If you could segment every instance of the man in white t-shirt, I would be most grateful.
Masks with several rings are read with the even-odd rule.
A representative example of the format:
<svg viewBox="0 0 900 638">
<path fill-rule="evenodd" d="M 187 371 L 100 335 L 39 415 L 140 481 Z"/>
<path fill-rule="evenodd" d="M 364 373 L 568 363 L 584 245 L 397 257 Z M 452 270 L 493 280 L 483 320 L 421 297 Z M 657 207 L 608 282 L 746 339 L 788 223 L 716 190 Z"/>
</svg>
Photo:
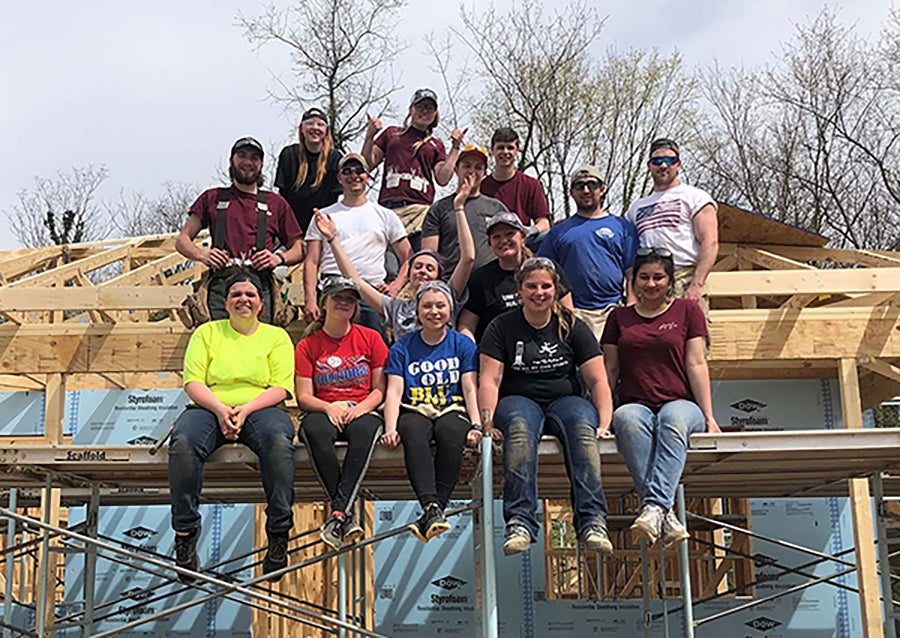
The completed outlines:
<svg viewBox="0 0 900 638">
<path fill-rule="evenodd" d="M 676 268 L 676 294 L 698 301 L 706 314 L 708 306 L 702 294 L 706 279 L 717 257 L 718 239 L 717 205 L 710 194 L 698 188 L 681 183 L 678 176 L 681 166 L 678 143 L 670 139 L 661 138 L 651 142 L 648 168 L 654 185 L 651 194 L 632 203 L 624 215 L 636 226 L 641 247 L 654 248 L 670 251 Z"/>
<path fill-rule="evenodd" d="M 404 225 L 393 211 L 368 200 L 366 194 L 369 176 L 368 165 L 362 155 L 351 153 L 341 158 L 338 168 L 338 181 L 342 187 L 343 197 L 336 203 L 321 211 L 333 218 L 342 247 L 364 280 L 384 293 L 394 297 L 406 282 L 406 265 L 411 255 L 411 248 Z M 330 248 L 321 235 L 316 225 L 311 224 L 306 233 L 307 251 L 304 263 L 304 317 L 308 323 L 319 318 L 320 312 L 317 302 L 317 283 L 320 279 L 341 275 Z M 360 324 L 377 330 L 384 335 L 383 318 L 364 302 L 360 302 Z M 400 262 L 400 274 L 390 285 L 386 284 L 385 254 L 388 247 L 392 245 Z"/>
</svg>

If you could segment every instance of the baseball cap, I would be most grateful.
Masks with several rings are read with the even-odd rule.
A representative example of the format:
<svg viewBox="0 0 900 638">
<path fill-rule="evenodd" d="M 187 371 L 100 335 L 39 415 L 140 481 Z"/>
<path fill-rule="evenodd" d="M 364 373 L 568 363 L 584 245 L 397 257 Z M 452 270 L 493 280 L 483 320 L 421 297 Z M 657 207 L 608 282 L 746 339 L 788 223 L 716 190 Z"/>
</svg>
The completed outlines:
<svg viewBox="0 0 900 638">
<path fill-rule="evenodd" d="M 355 281 L 349 277 L 341 276 L 335 276 L 325 279 L 322 285 L 321 296 L 326 296 L 335 294 L 342 291 L 349 290 L 355 293 L 356 297 L 360 298 L 359 288 Z"/>
<path fill-rule="evenodd" d="M 668 149 L 673 151 L 676 155 L 679 155 L 679 145 L 673 140 L 669 138 L 659 138 L 650 143 L 650 155 L 656 151 L 662 149 Z"/>
<path fill-rule="evenodd" d="M 492 228 L 498 225 L 506 225 L 511 227 L 524 233 L 528 231 L 521 221 L 515 213 L 505 211 L 496 214 L 487 221 L 486 227 L 486 231 L 489 235 L 492 229 Z"/>
<path fill-rule="evenodd" d="M 325 123 L 327 127 L 328 124 L 328 119 L 325 113 L 320 109 L 316 107 L 312 107 L 303 113 L 301 117 L 301 123 L 310 119 L 317 118 L 322 119 Z"/>
<path fill-rule="evenodd" d="M 434 91 L 428 88 L 420 88 L 414 92 L 410 101 L 410 105 L 414 105 L 427 99 L 432 100 L 437 107 L 438 102 L 437 95 Z"/>
<path fill-rule="evenodd" d="M 262 159 L 264 156 L 264 150 L 261 144 L 255 138 L 247 136 L 248 137 L 243 137 L 237 140 L 232 147 L 231 152 L 231 157 L 239 150 L 246 148 L 251 148 L 257 151 Z"/>
<path fill-rule="evenodd" d="M 489 155 L 487 150 L 485 147 L 478 145 L 471 144 L 463 146 L 460 150 L 460 153 L 457 160 L 457 164 L 461 160 L 463 156 L 470 154 L 475 154 L 480 155 L 487 165 Z"/>
<path fill-rule="evenodd" d="M 590 177 L 599 180 L 600 184 L 605 184 L 601 173 L 598 167 L 591 165 L 582 165 L 573 172 L 570 178 L 570 185 L 572 184 L 580 178 Z"/>
<path fill-rule="evenodd" d="M 364 157 L 360 154 L 356 153 L 350 153 L 343 156 L 339 162 L 338 166 L 338 170 L 342 169 L 346 164 L 352 161 L 355 161 L 359 163 L 364 167 L 367 172 L 369 171 L 369 167 L 367 162 Z"/>
</svg>

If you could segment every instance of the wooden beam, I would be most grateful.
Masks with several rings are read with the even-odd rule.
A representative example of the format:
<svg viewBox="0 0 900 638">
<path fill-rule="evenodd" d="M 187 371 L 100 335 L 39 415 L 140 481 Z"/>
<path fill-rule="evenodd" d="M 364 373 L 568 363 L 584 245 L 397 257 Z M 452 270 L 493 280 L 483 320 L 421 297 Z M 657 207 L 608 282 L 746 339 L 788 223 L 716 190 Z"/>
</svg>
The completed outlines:
<svg viewBox="0 0 900 638">
<path fill-rule="evenodd" d="M 816 268 L 805 263 L 787 258 L 769 251 L 758 247 L 742 245 L 738 247 L 738 253 L 739 257 L 744 259 L 769 270 L 816 270 Z"/>
<path fill-rule="evenodd" d="M 900 383 L 900 368 L 888 362 L 877 359 L 867 358 L 863 358 L 860 362 L 861 367 L 867 369 L 895 382 Z"/>
<path fill-rule="evenodd" d="M 852 513 L 858 577 L 859 595 L 864 638 L 883 638 L 882 613 L 880 598 L 873 526 L 873 520 L 868 479 L 851 479 L 849 487 Z M 842 358 L 839 363 L 839 374 L 842 416 L 844 428 L 861 430 L 863 426 L 862 419 L 860 389 L 856 361 L 852 359 Z"/>
<path fill-rule="evenodd" d="M 99 311 L 132 310 L 159 310 L 179 307 L 184 299 L 191 291 L 187 286 L 94 286 L 89 287 L 46 287 L 24 288 L 0 287 L 0 305 L 6 312 L 24 312 L 46 310 L 95 310 Z"/>
<path fill-rule="evenodd" d="M 161 283 L 158 279 L 165 270 L 171 269 L 187 261 L 182 255 L 175 253 L 154 260 L 130 271 L 102 282 L 98 287 L 130 286 L 146 284 L 153 284 L 155 285 Z"/>
<path fill-rule="evenodd" d="M 871 267 L 900 267 L 900 254 L 895 253 L 891 256 L 883 253 L 879 253 L 849 249 L 799 247 L 785 246 L 769 246 L 764 247 L 774 253 L 799 261 L 823 261 Z"/>
<path fill-rule="evenodd" d="M 48 443 L 57 444 L 62 443 L 65 406 L 65 374 L 55 373 L 47 376 L 44 392 L 45 416 L 45 425 L 44 438 Z"/>
<path fill-rule="evenodd" d="M 900 352 L 900 308 L 869 308 L 832 310 L 827 307 L 797 310 L 715 310 L 710 312 L 710 361 L 725 361 L 832 360 L 847 357 L 855 359 L 875 352 L 884 358 L 896 358 Z"/>
<path fill-rule="evenodd" d="M 76 260 L 38 275 L 19 280 L 10 284 L 9 287 L 59 286 L 76 277 L 79 272 L 86 274 L 96 269 L 119 261 L 127 256 L 130 245 L 126 244 L 117 248 L 106 250 L 85 258 Z"/>
<path fill-rule="evenodd" d="M 900 268 L 878 268 L 876 269 L 842 269 L 799 271 L 762 271 L 710 273 L 707 282 L 706 291 L 709 296 L 733 296 L 763 294 L 772 295 L 781 295 L 839 293 L 900 292 Z"/>
<path fill-rule="evenodd" d="M 892 292 L 879 292 L 875 293 L 869 293 L 842 299 L 828 304 L 832 308 L 869 306 L 892 305 L 897 305 L 898 300 L 900 300 L 900 293 Z"/>
</svg>

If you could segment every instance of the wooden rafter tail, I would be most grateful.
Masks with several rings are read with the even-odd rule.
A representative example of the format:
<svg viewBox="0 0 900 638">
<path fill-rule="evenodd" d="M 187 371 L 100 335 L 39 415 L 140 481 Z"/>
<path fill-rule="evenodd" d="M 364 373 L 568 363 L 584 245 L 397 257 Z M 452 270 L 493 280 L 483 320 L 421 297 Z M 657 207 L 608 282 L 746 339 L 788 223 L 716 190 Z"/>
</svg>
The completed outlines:
<svg viewBox="0 0 900 638">
<path fill-rule="evenodd" d="M 768 250 L 755 246 L 738 245 L 738 257 L 750 262 L 767 270 L 816 270 L 815 267 L 800 261 L 784 257 Z"/>
</svg>

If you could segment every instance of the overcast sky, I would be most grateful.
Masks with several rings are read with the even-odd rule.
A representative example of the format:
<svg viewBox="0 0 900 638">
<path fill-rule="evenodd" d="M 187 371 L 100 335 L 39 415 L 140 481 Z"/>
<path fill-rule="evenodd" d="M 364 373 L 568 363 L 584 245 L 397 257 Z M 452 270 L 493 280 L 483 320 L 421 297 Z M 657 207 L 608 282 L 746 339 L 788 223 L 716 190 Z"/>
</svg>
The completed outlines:
<svg viewBox="0 0 900 638">
<path fill-rule="evenodd" d="M 100 200 L 112 200 L 120 190 L 156 194 L 165 180 L 188 182 L 204 187 L 214 184 L 218 168 L 226 165 L 229 146 L 240 135 L 253 134 L 268 148 L 281 146 L 292 135 L 296 115 L 265 99 L 274 74 L 285 71 L 287 52 L 273 44 L 260 52 L 253 51 L 234 22 L 238 11 L 254 16 L 261 5 L 233 0 L 162 0 L 152 3 L 97 0 L 78 2 L 49 1 L 7 3 L 0 26 L 0 79 L 5 92 L 0 104 L 0 139 L 7 139 L 5 160 L 0 176 L 0 249 L 18 247 L 3 213 L 11 209 L 19 190 L 32 187 L 35 176 L 50 177 L 73 166 L 106 165 L 110 175 L 97 195 Z M 814 0 L 760 0 L 742 3 L 707 0 L 666 1 L 650 0 L 639 4 L 586 0 L 596 8 L 597 19 L 606 18 L 602 45 L 619 49 L 655 47 L 663 53 L 680 50 L 688 66 L 704 66 L 717 59 L 720 65 L 755 67 L 774 60 L 798 23 L 805 23 L 827 5 L 837 10 L 843 24 L 856 25 L 858 36 L 875 39 L 895 0 L 857 0 L 842 6 Z M 418 86 L 440 86 L 439 78 L 430 72 L 421 36 L 456 23 L 459 5 L 454 1 L 409 0 L 401 28 L 410 47 L 400 65 L 405 96 Z M 545 0 L 547 7 L 562 4 Z"/>
</svg>

